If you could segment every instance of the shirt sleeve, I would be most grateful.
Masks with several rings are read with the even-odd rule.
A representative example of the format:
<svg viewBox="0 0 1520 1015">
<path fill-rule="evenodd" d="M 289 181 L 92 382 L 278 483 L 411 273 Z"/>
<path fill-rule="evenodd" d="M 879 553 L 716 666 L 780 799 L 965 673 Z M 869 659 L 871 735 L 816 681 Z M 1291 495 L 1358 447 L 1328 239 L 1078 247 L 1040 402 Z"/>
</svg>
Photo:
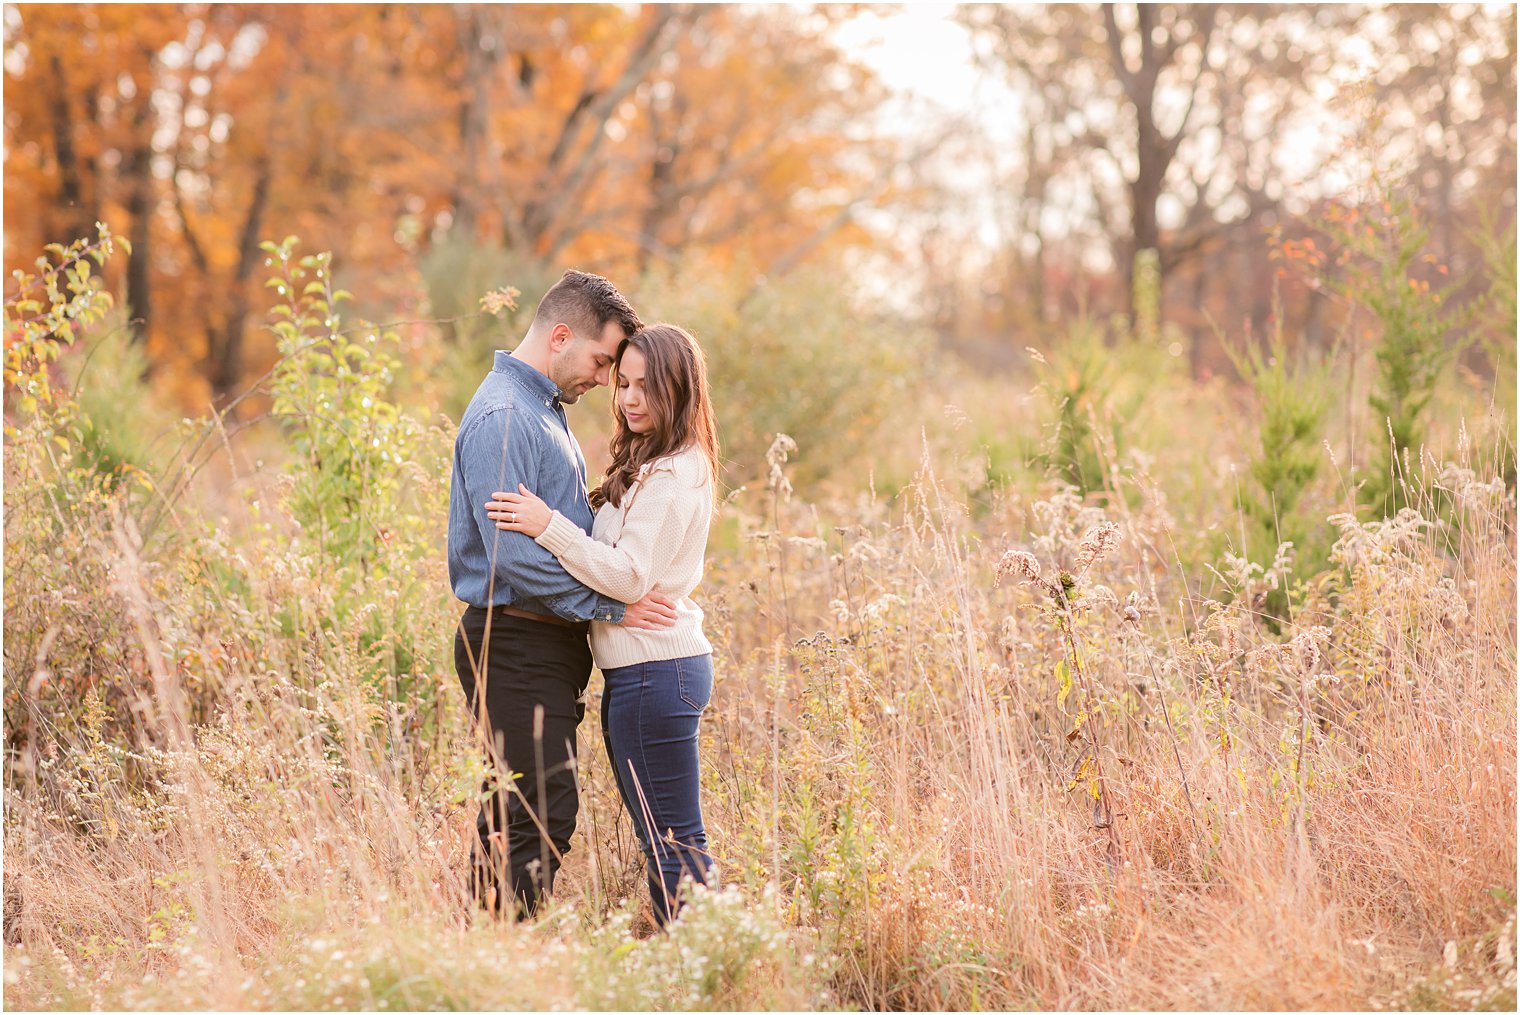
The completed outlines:
<svg viewBox="0 0 1520 1015">
<path fill-rule="evenodd" d="M 710 509 L 705 484 L 697 485 L 666 464 L 651 471 L 635 489 L 616 545 L 605 544 L 591 537 L 557 511 L 537 542 L 556 555 L 568 573 L 597 591 L 629 604 L 636 601 L 653 589 L 659 577 L 667 573 L 698 510 Z"/>
<path fill-rule="evenodd" d="M 512 412 L 510 408 L 485 414 L 462 440 L 462 459 L 469 465 L 461 478 L 495 580 L 510 587 L 516 594 L 540 599 L 554 614 L 571 621 L 595 620 L 618 624 L 626 609 L 622 602 L 593 590 L 570 575 L 552 554 L 523 533 L 499 530 L 487 514 L 485 504 L 497 490 L 516 490 L 520 482 L 532 490 L 540 489 L 540 461 L 536 436 L 527 422 L 515 433 L 511 432 Z"/>
</svg>

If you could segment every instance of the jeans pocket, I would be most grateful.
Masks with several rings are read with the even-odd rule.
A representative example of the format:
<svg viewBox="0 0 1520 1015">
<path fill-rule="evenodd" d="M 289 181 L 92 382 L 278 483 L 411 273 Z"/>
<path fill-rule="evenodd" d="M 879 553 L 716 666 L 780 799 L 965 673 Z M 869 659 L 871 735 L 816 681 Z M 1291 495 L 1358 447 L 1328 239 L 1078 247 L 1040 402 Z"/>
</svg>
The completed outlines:
<svg viewBox="0 0 1520 1015">
<path fill-rule="evenodd" d="M 679 695 L 683 702 L 699 712 L 704 711 L 710 703 L 713 683 L 713 679 L 710 656 L 699 656 L 675 660 Z"/>
</svg>

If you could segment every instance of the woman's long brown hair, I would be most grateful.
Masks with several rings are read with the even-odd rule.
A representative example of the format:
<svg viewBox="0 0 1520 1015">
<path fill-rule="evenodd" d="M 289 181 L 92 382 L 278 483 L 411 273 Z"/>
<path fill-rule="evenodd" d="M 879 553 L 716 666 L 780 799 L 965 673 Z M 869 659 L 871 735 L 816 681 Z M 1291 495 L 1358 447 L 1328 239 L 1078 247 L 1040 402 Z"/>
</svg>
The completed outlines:
<svg viewBox="0 0 1520 1015">
<path fill-rule="evenodd" d="M 600 483 L 590 494 L 590 504 L 594 511 L 607 502 L 619 508 L 646 463 L 695 445 L 707 460 L 715 493 L 719 467 L 719 447 L 708 384 L 705 357 L 693 336 L 678 326 L 660 322 L 641 329 L 621 345 L 613 371 L 615 431 L 610 443 L 610 462 Z M 637 348 L 646 359 L 645 392 L 652 429 L 643 435 L 630 431 L 616 395 L 619 368 L 628 348 Z"/>
</svg>

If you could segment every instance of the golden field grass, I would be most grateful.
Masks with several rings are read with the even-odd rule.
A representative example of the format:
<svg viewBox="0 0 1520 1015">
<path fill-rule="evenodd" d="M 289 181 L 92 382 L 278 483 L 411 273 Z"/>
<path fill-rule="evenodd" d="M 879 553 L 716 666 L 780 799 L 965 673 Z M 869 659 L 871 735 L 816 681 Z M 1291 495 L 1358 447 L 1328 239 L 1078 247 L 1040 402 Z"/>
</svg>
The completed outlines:
<svg viewBox="0 0 1520 1015">
<path fill-rule="evenodd" d="M 879 361 L 868 344 L 839 342 L 853 310 L 813 319 L 782 291 L 740 316 L 718 295 L 667 316 L 711 320 L 726 440 L 749 484 L 729 491 L 716 517 L 702 589 L 718 680 L 703 732 L 704 808 L 724 887 L 699 893 L 668 935 L 641 928 L 642 862 L 609 780 L 594 720 L 581 728 L 583 819 L 553 908 L 533 925 L 499 924 L 470 911 L 463 874 L 483 770 L 455 673 L 443 533 L 453 429 L 437 345 L 337 320 L 328 254 L 300 257 L 290 241 L 266 245 L 280 303 L 269 316 L 282 356 L 244 415 L 166 420 L 89 273 L 59 267 L 6 304 L 4 1004 L 17 1009 L 1513 1008 L 1515 1001 L 1516 574 L 1513 428 L 1470 373 L 1404 392 L 1399 425 L 1424 441 L 1383 477 L 1363 390 L 1325 416 L 1299 396 L 1300 381 L 1357 390 L 1351 360 L 1324 374 L 1257 374 L 1249 386 L 1190 380 L 1157 346 L 1094 333 L 1032 358 L 1036 378 L 974 378 L 914 351 Z M 54 253 L 69 266 L 111 250 L 101 239 Z M 1384 369 L 1435 353 L 1387 345 Z M 54 368 L 64 333 L 88 339 Z M 596 420 L 576 419 L 595 461 Z M 1287 469 L 1263 491 L 1262 462 Z M 746 358 L 746 342 L 790 337 Z"/>
<path fill-rule="evenodd" d="M 1051 480 L 993 485 L 956 412 L 901 436 L 902 488 L 784 496 L 792 463 L 775 454 L 769 481 L 733 495 L 720 510 L 703 589 L 718 682 L 702 736 L 705 816 L 725 888 L 700 895 L 669 935 L 635 935 L 643 868 L 591 720 L 582 725 L 583 817 L 553 911 L 532 926 L 505 925 L 469 914 L 462 878 L 481 773 L 449 653 L 455 616 L 441 548 L 449 426 L 420 428 L 409 439 L 394 502 L 363 509 L 385 533 L 373 552 L 345 559 L 292 506 L 303 489 L 301 456 L 254 473 L 240 452 L 198 475 L 165 513 L 127 489 L 30 485 L 25 448 L 8 448 L 6 555 L 5 1005 L 10 1008 L 921 1008 L 1513 1008 L 1515 1004 L 1515 496 L 1462 431 L 1409 469 L 1410 510 L 1386 522 L 1359 520 L 1326 483 L 1320 506 L 1333 567 L 1311 576 L 1200 557 L 1239 521 L 1227 499 L 1166 493 L 1225 481 L 1216 464 L 1236 435 L 1229 424 L 1112 465 L 1109 494 L 1083 497 Z M 1231 395 L 1219 385 L 1158 395 L 1157 419 L 1194 412 L 1229 421 Z M 1261 612 L 1272 582 L 1293 588 L 1286 618 Z M 984 426 L 1039 426 L 1028 404 Z M 100 491 L 83 504 L 57 490 Z"/>
</svg>

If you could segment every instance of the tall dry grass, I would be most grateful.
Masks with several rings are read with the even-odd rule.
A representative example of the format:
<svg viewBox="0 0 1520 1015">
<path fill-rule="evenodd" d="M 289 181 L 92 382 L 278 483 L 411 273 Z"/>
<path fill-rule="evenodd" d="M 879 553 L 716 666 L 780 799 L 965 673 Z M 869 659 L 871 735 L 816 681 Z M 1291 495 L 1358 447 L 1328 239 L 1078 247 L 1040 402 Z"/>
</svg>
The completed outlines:
<svg viewBox="0 0 1520 1015">
<path fill-rule="evenodd" d="M 1392 1005 L 1512 1006 L 1515 856 L 1515 570 L 1513 493 L 1462 462 L 1420 477 L 1421 509 L 1380 524 L 1337 518 L 1336 572 L 1318 577 L 1280 633 L 1253 612 L 1267 581 L 1261 574 L 1211 601 L 1167 553 L 1178 537 L 1165 506 L 1139 492 L 1107 509 L 1064 490 L 1000 496 L 976 519 L 929 462 L 896 503 L 808 504 L 766 489 L 724 508 L 745 539 L 713 560 L 705 590 L 720 679 L 703 737 L 708 828 L 730 891 L 699 901 L 671 935 L 638 942 L 630 931 L 641 865 L 591 723 L 582 729 L 586 811 L 554 914 L 530 927 L 472 917 L 461 892 L 478 770 L 445 648 L 454 618 L 439 560 L 366 588 L 355 611 L 320 557 L 293 543 L 187 530 L 177 552 L 150 557 L 128 512 L 98 512 L 76 550 L 100 566 L 100 584 L 9 599 L 6 682 L 26 685 L 9 731 L 5 833 L 6 1003 L 12 1007 L 379 1007 L 1356 1008 Z M 75 625 L 116 642 L 114 656 L 96 645 L 88 673 L 59 671 L 56 633 L 13 655 L 13 635 Z M 404 610 L 404 630 L 432 629 L 439 647 L 402 680 L 372 677 Z"/>
<path fill-rule="evenodd" d="M 339 333 L 330 307 L 290 303 L 275 387 L 286 428 L 254 456 L 252 439 L 207 420 L 173 461 L 108 467 L 81 439 L 80 410 L 51 382 L 56 330 L 94 298 L 87 285 L 42 317 L 8 316 L 8 383 L 38 393 L 30 410 L 7 418 L 5 533 L 4 1004 L 19 1009 L 816 1008 L 1513 1008 L 1515 995 L 1516 508 L 1503 432 L 1455 433 L 1451 454 L 1401 463 L 1400 514 L 1372 522 L 1347 484 L 1312 490 L 1332 566 L 1299 575 L 1287 546 L 1270 563 L 1231 556 L 1215 536 L 1243 527 L 1221 459 L 1240 458 L 1236 395 L 1221 385 L 1167 384 L 1127 419 L 1127 451 L 1090 416 L 1098 488 L 1085 496 L 1032 474 L 996 481 L 1016 453 L 983 438 L 1037 419 L 895 428 L 918 444 L 886 494 L 792 495 L 797 446 L 777 439 L 767 479 L 723 504 L 701 592 L 719 678 L 702 736 L 706 824 L 726 887 L 698 894 L 668 935 L 641 936 L 642 863 L 591 722 L 581 729 L 583 817 L 552 911 L 533 925 L 493 923 L 468 907 L 464 871 L 483 771 L 451 660 L 458 607 L 448 593 L 442 524 L 452 432 L 390 406 L 390 342 L 366 327 Z M 273 247 L 287 278 L 327 266 Z M 1178 450 L 1177 419 L 1214 423 Z"/>
</svg>

